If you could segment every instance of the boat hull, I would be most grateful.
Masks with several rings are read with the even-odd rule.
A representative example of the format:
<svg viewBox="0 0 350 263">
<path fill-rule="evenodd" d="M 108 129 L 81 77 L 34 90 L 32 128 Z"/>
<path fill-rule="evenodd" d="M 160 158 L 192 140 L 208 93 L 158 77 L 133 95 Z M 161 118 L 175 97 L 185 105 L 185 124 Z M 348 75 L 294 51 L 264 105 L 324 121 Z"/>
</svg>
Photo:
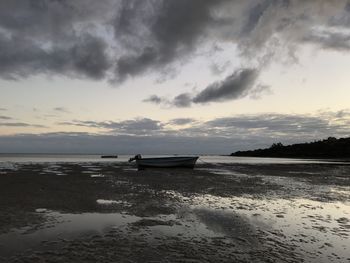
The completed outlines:
<svg viewBox="0 0 350 263">
<path fill-rule="evenodd" d="M 102 155 L 101 158 L 118 158 L 118 155 Z"/>
<path fill-rule="evenodd" d="M 188 168 L 193 169 L 197 160 L 200 157 L 165 157 L 161 158 L 147 158 L 137 159 L 136 162 L 138 169 L 153 168 Z"/>
</svg>

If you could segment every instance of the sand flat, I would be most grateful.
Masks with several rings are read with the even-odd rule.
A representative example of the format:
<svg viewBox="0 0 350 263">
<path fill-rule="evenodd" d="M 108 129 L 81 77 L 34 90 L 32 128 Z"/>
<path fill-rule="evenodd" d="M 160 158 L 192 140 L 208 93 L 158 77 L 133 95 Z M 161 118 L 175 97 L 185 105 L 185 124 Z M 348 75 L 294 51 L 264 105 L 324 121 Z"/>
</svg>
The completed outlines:
<svg viewBox="0 0 350 263">
<path fill-rule="evenodd" d="M 137 171 L 129 164 L 121 162 L 116 165 L 104 162 L 78 163 L 57 162 L 53 163 L 18 163 L 3 168 L 0 177 L 0 259 L 4 262 L 89 262 L 217 262 L 344 262 L 349 261 L 350 241 L 350 166 L 344 164 L 316 163 L 237 163 L 199 164 L 195 170 L 170 169 Z M 90 176 L 97 171 L 104 176 Z"/>
</svg>

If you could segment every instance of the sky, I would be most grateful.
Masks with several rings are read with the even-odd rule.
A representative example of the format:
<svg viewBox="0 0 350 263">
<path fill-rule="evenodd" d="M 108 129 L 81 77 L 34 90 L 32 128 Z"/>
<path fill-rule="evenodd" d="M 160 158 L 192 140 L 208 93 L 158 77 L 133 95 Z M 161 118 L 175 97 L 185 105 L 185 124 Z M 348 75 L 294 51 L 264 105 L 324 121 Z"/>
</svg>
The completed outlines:
<svg viewBox="0 0 350 263">
<path fill-rule="evenodd" d="M 350 1 L 340 0 L 245 0 L 142 0 L 1 0 L 0 8 L 0 153 L 106 153 L 129 154 L 227 154 L 236 151 L 267 147 L 276 142 L 287 144 L 306 142 L 333 137 L 350 137 Z"/>
</svg>

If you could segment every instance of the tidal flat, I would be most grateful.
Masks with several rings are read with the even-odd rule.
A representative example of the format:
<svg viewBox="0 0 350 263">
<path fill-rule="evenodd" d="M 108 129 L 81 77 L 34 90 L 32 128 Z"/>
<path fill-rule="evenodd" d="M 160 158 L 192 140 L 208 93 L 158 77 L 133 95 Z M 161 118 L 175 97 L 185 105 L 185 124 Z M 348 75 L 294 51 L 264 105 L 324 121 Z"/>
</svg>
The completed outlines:
<svg viewBox="0 0 350 263">
<path fill-rule="evenodd" d="M 350 262 L 350 166 L 346 163 L 294 163 L 290 162 L 278 163 L 199 163 L 194 170 L 169 169 L 137 171 L 133 165 L 125 162 L 46 162 L 2 163 L 0 170 L 0 262 L 202 262 Z"/>
</svg>

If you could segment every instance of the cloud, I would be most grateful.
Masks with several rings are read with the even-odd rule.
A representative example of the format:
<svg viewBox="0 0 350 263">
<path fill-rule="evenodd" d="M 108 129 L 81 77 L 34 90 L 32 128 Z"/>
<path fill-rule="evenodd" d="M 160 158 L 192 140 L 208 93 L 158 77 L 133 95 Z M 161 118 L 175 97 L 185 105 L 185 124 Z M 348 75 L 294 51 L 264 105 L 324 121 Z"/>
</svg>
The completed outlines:
<svg viewBox="0 0 350 263">
<path fill-rule="evenodd" d="M 267 147 L 276 142 L 280 141 L 284 144 L 313 141 L 331 136 L 340 137 L 348 137 L 350 129 L 350 115 L 347 110 L 335 112 L 321 112 L 310 115 L 276 114 L 277 113 L 240 115 L 224 118 L 219 118 L 204 122 L 183 118 L 175 119 L 165 123 L 153 120 L 128 120 L 120 122 L 87 122 L 83 125 L 106 126 L 123 127 L 124 131 L 137 130 L 147 130 L 147 133 L 129 134 L 94 134 L 83 132 L 65 132 L 45 133 L 36 135 L 30 134 L 21 134 L 9 136 L 0 136 L 0 149 L 4 152 L 36 152 L 89 153 L 104 152 L 131 154 L 139 153 L 148 154 L 177 154 L 202 153 L 223 154 L 235 151 Z M 172 122 L 179 124 L 185 123 L 192 124 L 181 129 L 172 130 L 167 124 Z M 153 123 L 156 125 L 149 124 L 143 125 L 144 122 Z"/>
<path fill-rule="evenodd" d="M 8 109 L 4 108 L 0 108 L 0 111 L 6 111 Z"/>
<path fill-rule="evenodd" d="M 312 114 L 283 114 L 271 113 L 238 115 L 222 118 L 217 118 L 205 122 L 188 118 L 179 118 L 164 122 L 145 118 L 126 120 L 118 122 L 108 121 L 104 122 L 92 121 L 74 121 L 61 124 L 89 127 L 94 127 L 104 129 L 100 132 L 95 134 L 83 132 L 58 132 L 38 134 L 20 134 L 9 136 L 0 136 L 0 149 L 4 152 L 73 152 L 77 153 L 116 152 L 131 154 L 139 153 L 152 154 L 180 153 L 207 153 L 222 154 L 240 150 L 244 150 L 267 147 L 273 143 L 280 142 L 287 144 L 317 140 L 330 137 L 348 137 L 350 130 L 350 111 L 345 109 L 337 112 L 323 111 Z M 175 129 L 172 125 L 176 125 Z"/>
<path fill-rule="evenodd" d="M 13 118 L 6 116 L 0 115 L 0 120 L 10 120 Z"/>
<path fill-rule="evenodd" d="M 178 95 L 169 103 L 177 107 L 187 107 L 191 106 L 192 100 L 192 98 L 190 94 L 188 93 L 183 93 Z"/>
<path fill-rule="evenodd" d="M 244 96 L 246 91 L 252 87 L 258 75 L 258 71 L 254 69 L 242 69 L 235 72 L 220 82 L 216 82 L 212 84 L 203 90 L 193 98 L 193 103 L 203 103 L 219 101 L 225 101 L 235 99 Z"/>
<path fill-rule="evenodd" d="M 210 66 L 210 69 L 213 75 L 218 75 L 224 72 L 230 65 L 231 64 L 230 61 L 226 61 L 225 63 L 221 64 L 216 63 L 212 63 Z"/>
<path fill-rule="evenodd" d="M 261 84 L 259 84 L 254 87 L 254 88 L 249 90 L 249 98 L 255 99 L 259 99 L 264 95 L 272 94 L 272 92 L 270 88 L 270 86 Z"/>
<path fill-rule="evenodd" d="M 143 100 L 143 102 L 148 102 L 156 104 L 160 104 L 160 103 L 164 102 L 164 99 L 156 95 L 151 95 L 151 96 Z"/>
<path fill-rule="evenodd" d="M 115 31 L 116 35 L 121 36 L 128 47 L 134 47 L 134 54 L 122 56 L 118 62 L 117 67 L 119 78 L 123 79 L 127 76 L 134 76 L 151 69 L 159 69 L 180 58 L 194 50 L 199 39 L 207 34 L 207 27 L 211 25 L 220 23 L 220 21 L 213 16 L 213 8 L 217 7 L 228 0 L 220 0 L 216 1 L 206 0 L 180 0 L 174 1 L 164 0 L 159 2 L 143 1 L 143 3 L 135 1 L 124 1 L 123 10 L 115 22 Z M 138 46 L 139 42 L 143 45 Z M 132 44 L 130 40 L 134 40 Z"/>
<path fill-rule="evenodd" d="M 141 134 L 146 135 L 161 131 L 164 125 L 161 121 L 154 120 L 147 118 L 137 118 L 139 119 L 126 120 L 118 122 L 112 121 L 105 121 L 101 122 L 95 121 L 80 121 L 78 120 L 70 122 L 59 122 L 58 125 L 64 125 L 68 126 L 70 125 L 74 126 L 89 127 L 107 130 L 108 132 L 113 133 L 120 134 L 137 135 Z"/>
<path fill-rule="evenodd" d="M 109 59 L 106 54 L 106 45 L 102 40 L 90 35 L 85 35 L 77 38 L 73 44 L 65 44 L 64 46 L 52 47 L 46 50 L 41 47 L 33 40 L 27 39 L 22 36 L 15 36 L 8 38 L 0 34 L 0 67 L 1 71 L 0 76 L 6 79 L 15 79 L 22 78 L 42 73 L 64 75 L 71 77 L 86 77 L 94 79 L 99 79 L 104 78 L 109 66 Z"/>
<path fill-rule="evenodd" d="M 177 119 L 173 119 L 169 121 L 169 124 L 176 125 L 180 125 L 178 126 L 190 124 L 196 122 L 196 120 L 192 118 L 175 118 Z"/>
<path fill-rule="evenodd" d="M 296 57 L 295 50 L 296 46 L 311 43 L 322 48 L 348 52 L 349 46 L 349 35 L 345 32 L 350 26 L 349 2 L 345 0 L 333 1 L 321 0 L 317 1 L 263 0 L 232 1 L 228 0 L 165 0 L 153 1 L 123 0 L 119 1 L 107 0 L 101 2 L 92 0 L 36 0 L 3 0 L 0 4 L 0 78 L 16 80 L 42 74 L 101 80 L 109 80 L 115 83 L 121 83 L 131 77 L 134 78 L 149 72 L 161 74 L 174 68 L 176 72 L 184 62 L 193 60 L 197 56 L 201 56 L 198 50 L 206 46 L 218 46 L 223 43 L 237 47 L 240 61 L 243 68 L 248 68 L 275 60 L 284 59 L 289 56 Z M 242 93 L 226 92 L 225 85 L 231 79 L 224 79 L 193 99 L 198 102 L 207 100 L 224 101 L 226 97 L 236 98 Z M 173 103 L 181 107 L 189 106 L 189 97 L 181 94 Z M 217 73 L 223 72 L 226 66 L 211 65 L 212 70 Z M 319 27 L 323 29 L 323 33 L 318 32 Z M 219 52 L 217 48 L 210 52 Z"/>
<path fill-rule="evenodd" d="M 318 32 L 314 32 L 310 35 L 304 38 L 305 42 L 308 42 L 313 43 L 325 49 L 328 49 L 342 51 L 349 51 L 350 49 L 350 33 L 341 32 L 323 31 L 316 31 Z"/>
<path fill-rule="evenodd" d="M 0 126 L 7 127 L 27 127 L 42 128 L 46 128 L 46 126 L 37 124 L 31 124 L 20 122 L 0 122 Z"/>
<path fill-rule="evenodd" d="M 204 123 L 202 129 L 218 131 L 223 136 L 231 136 L 231 134 L 240 134 L 244 133 L 248 136 L 258 135 L 265 138 L 275 138 L 275 140 L 296 141 L 301 138 L 306 141 L 327 137 L 333 135 L 337 137 L 344 137 L 348 136 L 350 129 L 350 115 L 339 117 L 340 112 L 327 112 L 327 114 L 323 113 L 319 114 L 311 115 L 281 114 L 274 113 L 264 114 L 240 115 L 234 117 L 218 118 Z"/>
<path fill-rule="evenodd" d="M 55 107 L 53 110 L 57 112 L 65 113 L 69 113 L 69 110 L 64 107 Z"/>
<path fill-rule="evenodd" d="M 254 86 L 256 80 L 259 74 L 259 70 L 247 68 L 237 70 L 222 81 L 215 82 L 211 84 L 203 90 L 196 94 L 184 93 L 178 95 L 172 100 L 168 100 L 155 95 L 150 96 L 149 98 L 144 100 L 144 102 L 148 102 L 156 104 L 160 104 L 169 105 L 177 107 L 190 107 L 192 103 L 199 104 L 214 102 L 220 102 L 238 99 L 249 95 L 253 98 L 257 99 L 264 93 L 268 93 L 270 87 L 260 84 Z"/>
<path fill-rule="evenodd" d="M 104 3 L 97 4 L 92 1 L 65 1 L 42 0 L 36 1 L 27 0 L 21 1 L 4 0 L 0 4 L 0 77 L 7 79 L 17 79 L 39 74 L 62 75 L 73 77 L 99 79 L 104 78 L 107 69 L 111 66 L 107 54 L 107 45 L 105 39 L 99 35 L 96 26 L 103 21 L 103 14 L 113 15 L 106 7 L 113 7 L 113 1 L 104 1 Z"/>
</svg>

